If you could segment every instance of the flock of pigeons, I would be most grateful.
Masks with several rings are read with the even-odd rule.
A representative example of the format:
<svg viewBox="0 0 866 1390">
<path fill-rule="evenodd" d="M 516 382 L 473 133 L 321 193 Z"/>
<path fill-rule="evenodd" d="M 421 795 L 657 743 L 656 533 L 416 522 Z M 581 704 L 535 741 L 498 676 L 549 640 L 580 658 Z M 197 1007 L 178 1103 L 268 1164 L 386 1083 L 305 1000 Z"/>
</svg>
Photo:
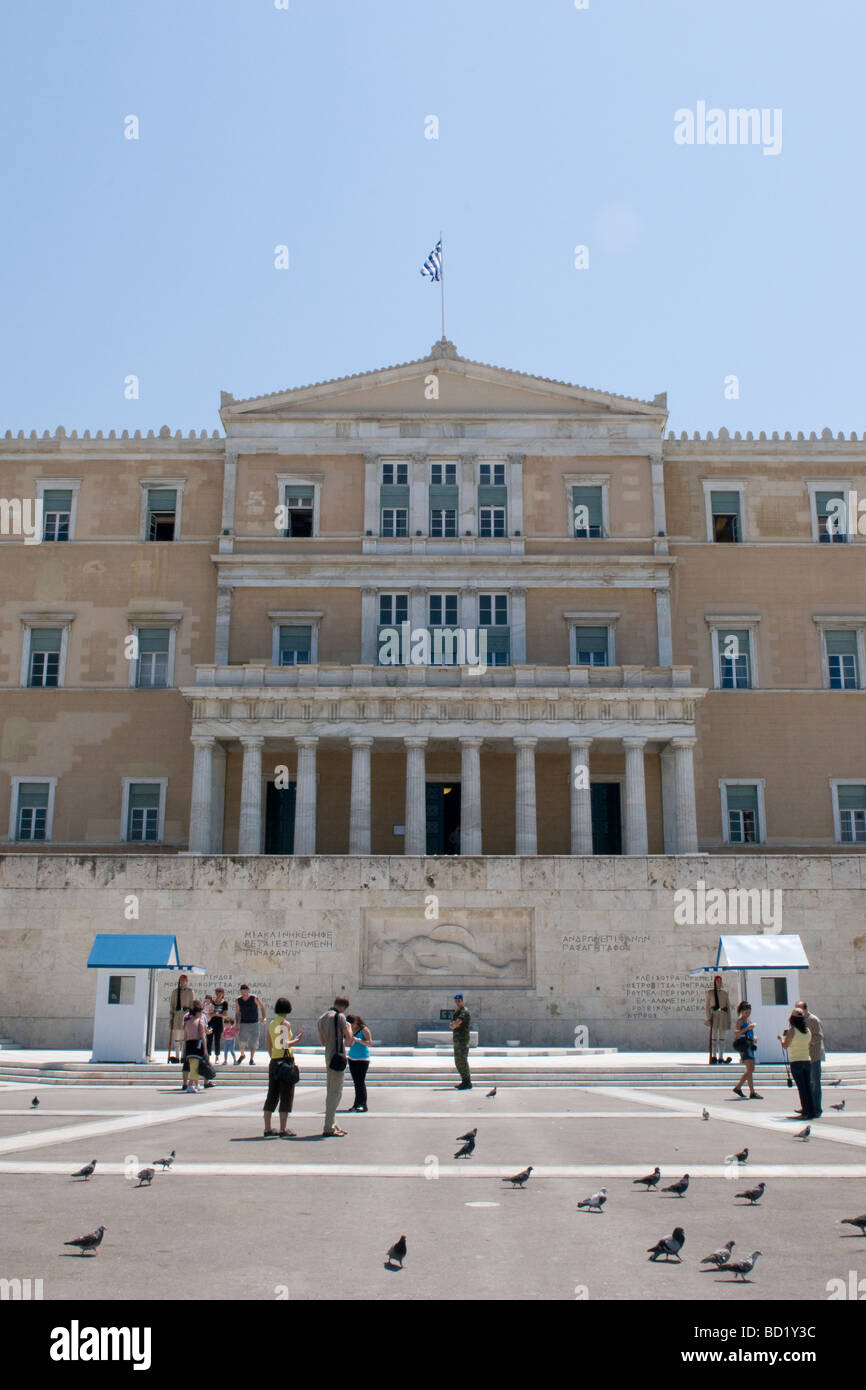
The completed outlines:
<svg viewBox="0 0 866 1390">
<path fill-rule="evenodd" d="M 78 1238 L 64 1242 L 64 1245 L 79 1248 L 81 1255 L 97 1253 L 107 1227 L 99 1226 L 95 1231 Z M 173 1148 L 167 1156 L 153 1161 L 152 1166 L 141 1169 L 137 1175 L 138 1180 L 136 1187 L 150 1186 L 155 1174 L 156 1168 L 160 1167 L 164 1172 L 170 1169 L 175 1160 L 176 1152 Z M 71 1175 L 73 1179 L 88 1181 L 94 1174 L 98 1160 L 94 1159 Z M 38 1098 L 33 1098 L 32 1106 L 38 1106 Z"/>
</svg>

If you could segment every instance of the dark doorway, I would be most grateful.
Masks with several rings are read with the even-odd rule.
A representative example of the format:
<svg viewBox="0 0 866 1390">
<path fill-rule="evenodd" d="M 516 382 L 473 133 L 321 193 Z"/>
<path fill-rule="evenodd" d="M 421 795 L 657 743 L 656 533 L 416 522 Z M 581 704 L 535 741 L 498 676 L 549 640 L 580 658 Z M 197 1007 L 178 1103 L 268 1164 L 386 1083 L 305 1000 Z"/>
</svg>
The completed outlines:
<svg viewBox="0 0 866 1390">
<path fill-rule="evenodd" d="M 426 846 L 428 855 L 459 854 L 460 800 L 460 782 L 446 782 L 426 783 Z"/>
<path fill-rule="evenodd" d="M 593 782 L 590 787 L 593 840 L 593 854 L 598 855 L 622 855 L 622 836 L 620 794 L 620 784 L 613 782 Z"/>
<path fill-rule="evenodd" d="M 277 788 L 273 782 L 268 782 L 266 792 L 265 853 L 270 854 L 286 855 L 294 853 L 294 833 L 296 786 L 293 782 L 286 788 Z"/>
</svg>

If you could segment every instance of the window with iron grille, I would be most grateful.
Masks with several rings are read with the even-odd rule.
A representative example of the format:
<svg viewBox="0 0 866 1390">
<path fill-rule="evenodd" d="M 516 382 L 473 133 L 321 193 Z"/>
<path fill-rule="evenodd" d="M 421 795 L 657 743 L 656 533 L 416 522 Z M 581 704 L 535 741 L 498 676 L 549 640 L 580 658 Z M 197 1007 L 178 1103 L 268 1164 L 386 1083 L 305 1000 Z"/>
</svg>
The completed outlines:
<svg viewBox="0 0 866 1390">
<path fill-rule="evenodd" d="M 30 633 L 30 660 L 28 684 L 32 687 L 58 687 L 59 681 L 60 659 L 63 633 L 61 629 L 53 629 L 31 628 Z"/>
</svg>

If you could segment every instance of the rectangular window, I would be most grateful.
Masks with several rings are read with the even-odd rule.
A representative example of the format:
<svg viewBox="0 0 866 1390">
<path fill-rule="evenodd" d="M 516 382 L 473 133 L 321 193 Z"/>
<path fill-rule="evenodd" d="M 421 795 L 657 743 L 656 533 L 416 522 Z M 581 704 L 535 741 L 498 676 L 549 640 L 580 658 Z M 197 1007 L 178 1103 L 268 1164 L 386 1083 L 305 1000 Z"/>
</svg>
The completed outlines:
<svg viewBox="0 0 866 1390">
<path fill-rule="evenodd" d="M 457 466 L 455 461 L 446 463 L 431 463 L 430 486 L 457 486 Z"/>
<path fill-rule="evenodd" d="M 107 1000 L 107 1004 L 128 1005 L 133 1004 L 135 999 L 135 976 L 110 976 L 109 980 Z"/>
<path fill-rule="evenodd" d="M 508 625 L 508 594 L 480 594 L 479 599 L 479 625 L 484 627 Z"/>
<path fill-rule="evenodd" d="M 166 689 L 168 684 L 168 669 L 170 629 L 137 629 L 139 652 L 135 684 L 137 688 Z"/>
<path fill-rule="evenodd" d="M 787 1006 L 788 1000 L 787 978 L 783 977 L 762 977 L 760 982 L 761 990 L 761 1004 L 769 1006 Z"/>
<path fill-rule="evenodd" d="M 403 622 L 408 621 L 408 594 L 400 593 L 379 594 L 379 626 L 396 626 Z"/>
<path fill-rule="evenodd" d="M 312 647 L 312 626 L 280 626 L 279 631 L 279 666 L 310 664 Z"/>
<path fill-rule="evenodd" d="M 147 488 L 147 519 L 145 536 L 148 541 L 173 541 L 175 537 L 175 530 L 177 510 L 177 489 Z"/>
<path fill-rule="evenodd" d="M 161 790 L 160 786 L 147 783 L 137 784 L 131 783 L 129 787 L 128 806 L 127 841 L 156 842 L 158 838 L 158 833 Z"/>
<path fill-rule="evenodd" d="M 457 513 L 455 508 L 431 509 L 430 530 L 431 537 L 457 537 Z"/>
<path fill-rule="evenodd" d="M 505 486 L 506 481 L 505 472 L 505 465 L 503 461 L 502 463 L 481 463 L 479 466 L 479 485 Z"/>
<path fill-rule="evenodd" d="M 408 486 L 408 463 L 383 463 L 381 481 L 383 486 L 392 485 Z"/>
<path fill-rule="evenodd" d="M 602 486 L 580 487 L 576 486 L 571 488 L 573 535 L 578 538 L 601 538 L 603 533 Z"/>
<path fill-rule="evenodd" d="M 714 542 L 729 543 L 738 543 L 741 538 L 740 493 L 736 491 L 720 491 L 712 490 L 711 494 L 712 536 Z"/>
<path fill-rule="evenodd" d="M 866 784 L 860 785 L 842 785 L 837 787 L 837 791 L 840 821 L 840 838 L 843 843 L 866 843 Z"/>
<path fill-rule="evenodd" d="M 727 805 L 729 838 L 731 843 L 758 843 L 760 839 L 760 827 L 758 821 L 758 785 L 727 785 Z"/>
<path fill-rule="evenodd" d="M 853 629 L 825 629 L 824 637 L 826 646 L 830 689 L 858 689 L 860 684 L 858 667 L 857 632 Z"/>
<path fill-rule="evenodd" d="M 28 684 L 32 687 L 57 687 L 59 683 L 60 658 L 62 641 L 62 629 L 47 629 L 31 628 L 30 633 L 30 664 Z"/>
<path fill-rule="evenodd" d="M 408 533 L 408 508 L 387 508 L 383 507 L 381 515 L 381 536 L 386 537 L 406 537 Z"/>
<path fill-rule="evenodd" d="M 482 506 L 480 510 L 480 517 L 479 536 L 484 537 L 506 537 L 506 512 L 505 507 L 493 506 Z"/>
<path fill-rule="evenodd" d="M 313 536 L 314 487 L 310 485 L 302 485 L 288 484 L 285 489 L 285 502 L 287 521 L 284 536 L 290 538 Z"/>
<path fill-rule="evenodd" d="M 818 539 L 820 543 L 848 543 L 847 495 L 838 490 L 832 491 L 815 491 L 815 499 Z"/>
<path fill-rule="evenodd" d="M 458 594 L 429 594 L 428 601 L 429 626 L 442 626 L 455 627 L 458 622 Z"/>
<path fill-rule="evenodd" d="M 452 633 L 458 629 L 458 595 L 446 594 L 428 594 L 428 621 L 431 643 L 431 665 L 455 665 L 459 656 L 459 642 L 453 636 L 446 640 L 442 637 L 437 644 L 435 632 L 446 630 Z"/>
<path fill-rule="evenodd" d="M 43 496 L 43 539 L 47 541 L 64 542 L 69 540 L 70 523 L 72 506 L 72 490 L 45 489 Z"/>
<path fill-rule="evenodd" d="M 605 666 L 609 665 L 609 633 L 607 627 L 581 627 L 574 628 L 575 638 L 575 665 Z"/>
<path fill-rule="evenodd" d="M 751 676 L 750 633 L 748 629 L 740 630 L 717 629 L 720 684 L 720 689 L 750 689 L 752 684 Z"/>
<path fill-rule="evenodd" d="M 21 841 L 44 841 L 46 837 L 50 784 L 45 782 L 21 782 L 18 786 L 17 839 Z"/>
</svg>

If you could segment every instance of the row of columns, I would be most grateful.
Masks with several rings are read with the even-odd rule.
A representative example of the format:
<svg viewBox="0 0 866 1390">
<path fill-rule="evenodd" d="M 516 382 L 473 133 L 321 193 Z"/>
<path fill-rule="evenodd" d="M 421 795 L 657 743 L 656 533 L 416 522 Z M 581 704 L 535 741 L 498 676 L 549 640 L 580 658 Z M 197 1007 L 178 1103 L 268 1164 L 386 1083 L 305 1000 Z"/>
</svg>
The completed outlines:
<svg viewBox="0 0 866 1390">
<path fill-rule="evenodd" d="M 214 795 L 217 776 L 214 736 L 193 735 L 194 755 L 189 849 L 195 853 L 218 853 L 222 847 L 215 843 Z M 622 739 L 625 752 L 625 782 L 623 812 L 623 848 L 625 855 L 647 855 L 648 845 L 644 751 L 647 739 L 634 737 Z M 262 736 L 241 737 L 243 753 L 238 854 L 257 854 L 262 852 Z M 535 764 L 536 737 L 514 738 L 516 753 L 515 813 L 515 854 L 537 855 L 537 810 Z M 570 737 L 570 848 L 573 855 L 592 855 L 593 847 L 589 760 L 592 739 Z M 296 737 L 297 757 L 294 852 L 299 855 L 315 854 L 317 794 L 316 763 L 317 736 Z M 349 738 L 352 751 L 349 854 L 371 854 L 371 736 L 358 735 Z M 405 855 L 426 855 L 426 737 L 405 737 L 406 765 Z M 694 738 L 675 738 L 669 744 L 673 759 L 676 853 L 696 853 L 697 839 L 693 758 Z M 461 737 L 461 801 L 460 854 L 482 854 L 480 737 Z"/>
</svg>

